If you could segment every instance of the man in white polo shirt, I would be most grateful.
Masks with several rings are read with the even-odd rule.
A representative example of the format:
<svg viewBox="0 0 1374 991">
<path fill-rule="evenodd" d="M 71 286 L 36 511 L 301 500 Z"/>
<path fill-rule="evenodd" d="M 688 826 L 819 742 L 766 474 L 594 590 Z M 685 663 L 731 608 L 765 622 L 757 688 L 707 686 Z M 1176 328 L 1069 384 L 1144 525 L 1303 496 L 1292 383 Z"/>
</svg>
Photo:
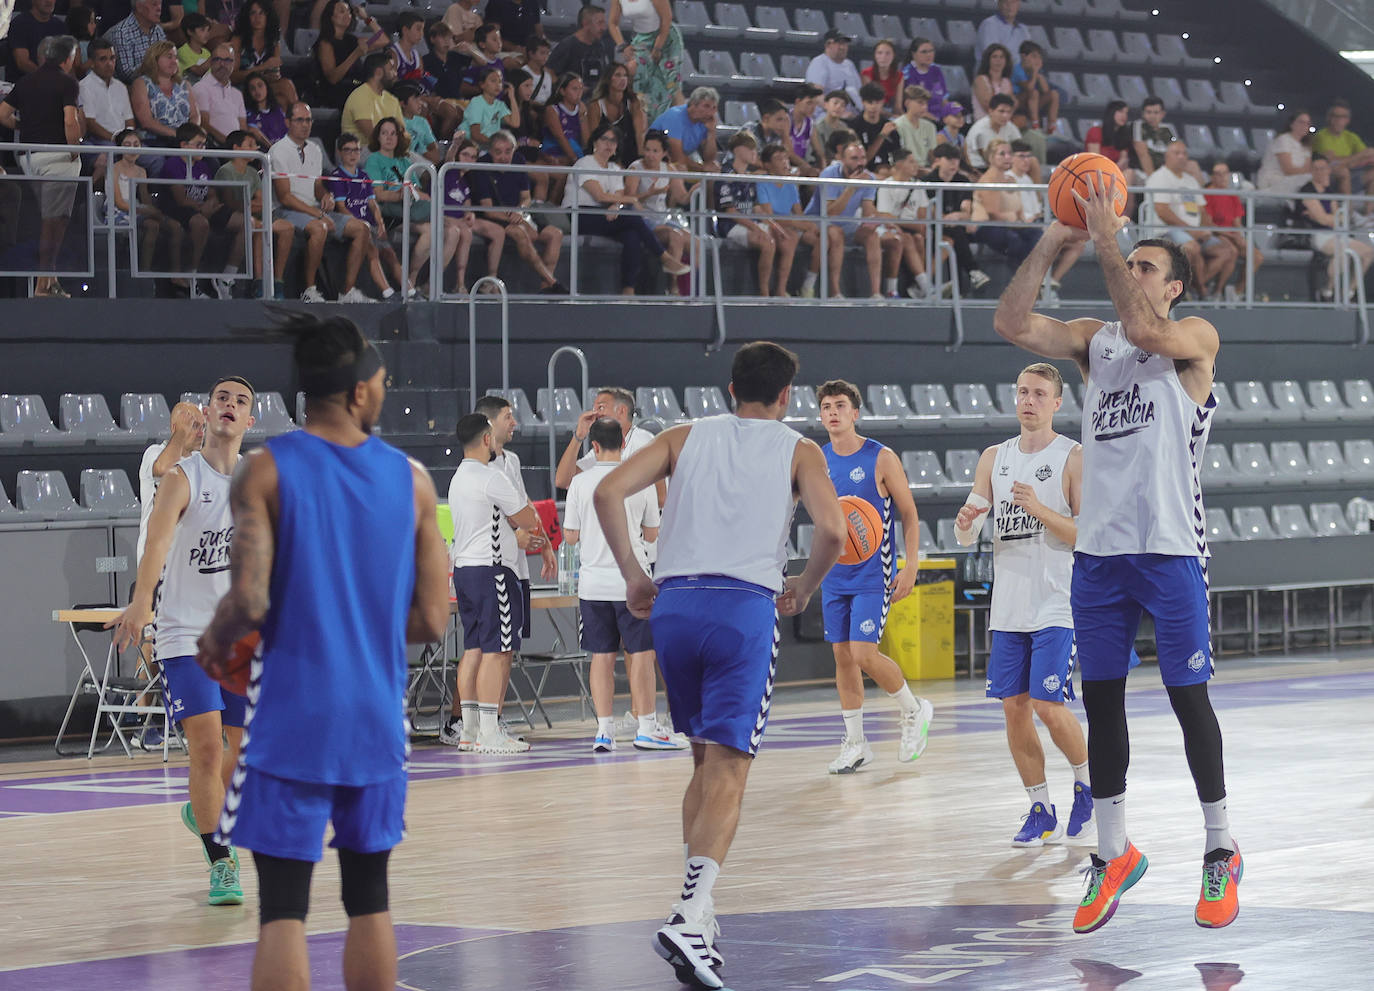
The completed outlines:
<svg viewBox="0 0 1374 991">
<path fill-rule="evenodd" d="M 94 38 L 89 44 L 87 60 L 91 70 L 80 80 L 78 105 L 86 119 L 85 144 L 113 145 L 114 135 L 125 128 L 134 127 L 135 120 L 126 85 L 115 78 L 116 56 L 112 43 L 106 38 Z M 97 190 L 102 190 L 107 158 L 103 153 L 94 161 L 93 182 Z"/>
<path fill-rule="evenodd" d="M 216 144 L 225 147 L 227 135 L 236 130 L 247 130 L 246 109 L 242 93 L 231 81 L 231 75 L 237 64 L 236 51 L 228 42 L 216 45 L 212 52 L 209 69 L 191 89 L 201 115 L 201 124 Z"/>
</svg>

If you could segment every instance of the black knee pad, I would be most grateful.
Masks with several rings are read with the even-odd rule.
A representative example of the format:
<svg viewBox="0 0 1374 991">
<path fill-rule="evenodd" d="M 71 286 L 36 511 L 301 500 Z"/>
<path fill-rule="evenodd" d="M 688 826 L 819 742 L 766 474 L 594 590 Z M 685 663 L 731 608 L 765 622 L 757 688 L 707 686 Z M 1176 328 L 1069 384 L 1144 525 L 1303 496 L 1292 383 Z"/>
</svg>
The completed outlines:
<svg viewBox="0 0 1374 991">
<path fill-rule="evenodd" d="M 366 854 L 339 848 L 338 853 L 341 877 L 342 899 L 346 913 L 350 918 L 386 912 L 389 908 L 388 869 L 390 850 Z"/>
<path fill-rule="evenodd" d="M 259 880 L 260 904 L 260 925 L 286 919 L 304 921 L 309 913 L 310 887 L 314 864 L 309 861 L 289 859 L 254 853 L 254 860 Z"/>
</svg>

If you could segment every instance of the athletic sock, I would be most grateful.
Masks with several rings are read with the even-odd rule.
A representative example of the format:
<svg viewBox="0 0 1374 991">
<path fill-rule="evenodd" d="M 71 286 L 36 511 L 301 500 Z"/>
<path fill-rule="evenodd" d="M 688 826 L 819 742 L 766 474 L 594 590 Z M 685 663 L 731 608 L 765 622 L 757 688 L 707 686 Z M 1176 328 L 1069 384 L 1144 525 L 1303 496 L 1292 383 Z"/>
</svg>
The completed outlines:
<svg viewBox="0 0 1374 991">
<path fill-rule="evenodd" d="M 1204 854 L 1217 849 L 1235 850 L 1235 846 L 1229 830 L 1229 819 L 1225 797 L 1216 802 L 1201 804 L 1204 817 L 1206 836 L 1206 846 Z"/>
<path fill-rule="evenodd" d="M 651 736 L 657 731 L 657 724 L 656 713 L 649 713 L 651 714 L 637 716 L 638 727 L 637 735 L 647 737 Z"/>
<path fill-rule="evenodd" d="M 918 700 L 911 691 L 908 685 L 904 683 L 897 692 L 888 693 L 898 704 L 903 715 L 909 715 L 919 710 L 919 704 Z"/>
<path fill-rule="evenodd" d="M 1026 791 L 1032 804 L 1038 803 L 1042 803 L 1047 812 L 1050 808 L 1049 795 L 1049 791 L 1047 782 L 1043 782 L 1037 785 L 1026 787 Z"/>
<path fill-rule="evenodd" d="M 494 704 L 478 703 L 478 724 L 479 734 L 484 737 L 491 735 L 496 735 L 500 733 L 500 729 L 498 721 L 498 706 Z"/>
<path fill-rule="evenodd" d="M 712 859 L 707 857 L 689 855 L 686 864 L 684 884 L 681 899 L 687 917 L 699 917 L 702 911 L 711 904 L 711 891 L 720 871 L 720 865 Z"/>
<path fill-rule="evenodd" d="M 1075 781 L 1087 785 L 1090 783 L 1089 769 L 1089 764 L 1086 760 L 1081 764 L 1071 765 L 1074 775 Z"/>
<path fill-rule="evenodd" d="M 929 292 L 931 287 L 930 279 L 928 274 L 923 272 L 915 277 L 916 286 L 923 294 Z"/>
<path fill-rule="evenodd" d="M 479 726 L 478 702 L 472 701 L 470 702 L 462 702 L 460 707 L 463 735 L 468 739 L 472 739 L 476 736 Z"/>
<path fill-rule="evenodd" d="M 852 710 L 842 710 L 846 738 L 850 740 L 863 740 L 863 711 L 860 707 Z"/>
<path fill-rule="evenodd" d="M 599 738 L 614 739 L 614 727 L 615 719 L 613 715 L 606 717 L 597 717 L 597 735 Z"/>
<path fill-rule="evenodd" d="M 229 858 L 231 855 L 228 847 L 214 841 L 214 832 L 200 834 L 201 839 L 207 854 L 212 864 L 219 860 Z"/>
<path fill-rule="evenodd" d="M 896 278 L 888 278 L 884 280 L 884 291 L 887 293 L 897 293 L 898 279 Z"/>
<path fill-rule="evenodd" d="M 1128 846 L 1125 818 L 1125 796 L 1124 792 L 1119 795 L 1094 799 L 1094 816 L 1096 820 L 1099 845 L 1098 855 L 1100 859 L 1108 861 L 1124 855 Z"/>
<path fill-rule="evenodd" d="M 812 272 L 808 272 L 803 279 L 802 290 L 812 289 L 815 287 L 818 277 L 818 273 Z"/>
<path fill-rule="evenodd" d="M 690 858 L 690 845 L 684 841 L 683 845 L 684 857 L 684 870 L 686 869 L 686 865 Z"/>
</svg>

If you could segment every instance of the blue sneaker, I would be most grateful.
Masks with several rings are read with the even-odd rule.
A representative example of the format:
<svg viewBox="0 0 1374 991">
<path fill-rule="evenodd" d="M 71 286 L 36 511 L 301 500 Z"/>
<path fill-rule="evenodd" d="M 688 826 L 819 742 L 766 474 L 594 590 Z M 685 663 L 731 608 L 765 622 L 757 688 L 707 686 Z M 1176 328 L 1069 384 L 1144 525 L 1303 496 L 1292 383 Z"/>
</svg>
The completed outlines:
<svg viewBox="0 0 1374 991">
<path fill-rule="evenodd" d="M 1057 821 L 1055 806 L 1051 805 L 1047 811 L 1042 803 L 1036 802 L 1024 819 L 1022 828 L 1012 840 L 1012 847 L 1030 848 L 1060 841 L 1063 836 L 1063 828 Z"/>
<path fill-rule="evenodd" d="M 610 753 L 614 751 L 615 747 L 615 740 L 613 736 L 598 733 L 593 742 L 592 753 L 597 754 Z"/>
<path fill-rule="evenodd" d="M 1093 802 L 1090 786 L 1082 782 L 1074 781 L 1074 798 L 1066 835 L 1072 839 L 1080 838 L 1092 822 L 1093 816 Z"/>
</svg>

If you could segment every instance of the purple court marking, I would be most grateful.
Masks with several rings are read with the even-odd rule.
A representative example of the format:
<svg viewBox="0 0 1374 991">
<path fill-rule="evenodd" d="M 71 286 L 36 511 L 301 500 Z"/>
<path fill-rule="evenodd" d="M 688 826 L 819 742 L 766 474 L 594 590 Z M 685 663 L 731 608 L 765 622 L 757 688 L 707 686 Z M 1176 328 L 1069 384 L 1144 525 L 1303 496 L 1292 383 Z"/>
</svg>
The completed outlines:
<svg viewBox="0 0 1374 991">
<path fill-rule="evenodd" d="M 106 770 L 85 775 L 21 778 L 0 782 L 0 815 L 35 815 L 182 802 L 186 797 L 185 767 L 120 771 Z M 421 745 L 413 751 L 410 767 L 411 782 L 439 779 L 566 768 L 627 761 L 683 759 L 683 753 L 648 753 L 633 750 L 627 743 L 613 755 L 592 756 L 586 738 L 535 741 L 534 750 L 524 755 L 489 757 L 461 753 L 440 745 Z M 1213 685 L 1212 697 L 1217 710 L 1338 699 L 1374 694 L 1374 671 L 1347 674 L 1307 676 Z M 841 734 L 841 723 L 833 712 L 800 716 L 776 716 L 769 721 L 763 751 L 833 746 Z M 933 735 L 1001 730 L 1002 711 L 990 700 L 972 697 L 936 709 Z M 1131 717 L 1164 716 L 1173 712 L 1162 687 L 1128 693 L 1127 702 Z M 895 712 L 869 715 L 867 737 L 878 742 L 898 739 L 899 729 Z"/>
</svg>

